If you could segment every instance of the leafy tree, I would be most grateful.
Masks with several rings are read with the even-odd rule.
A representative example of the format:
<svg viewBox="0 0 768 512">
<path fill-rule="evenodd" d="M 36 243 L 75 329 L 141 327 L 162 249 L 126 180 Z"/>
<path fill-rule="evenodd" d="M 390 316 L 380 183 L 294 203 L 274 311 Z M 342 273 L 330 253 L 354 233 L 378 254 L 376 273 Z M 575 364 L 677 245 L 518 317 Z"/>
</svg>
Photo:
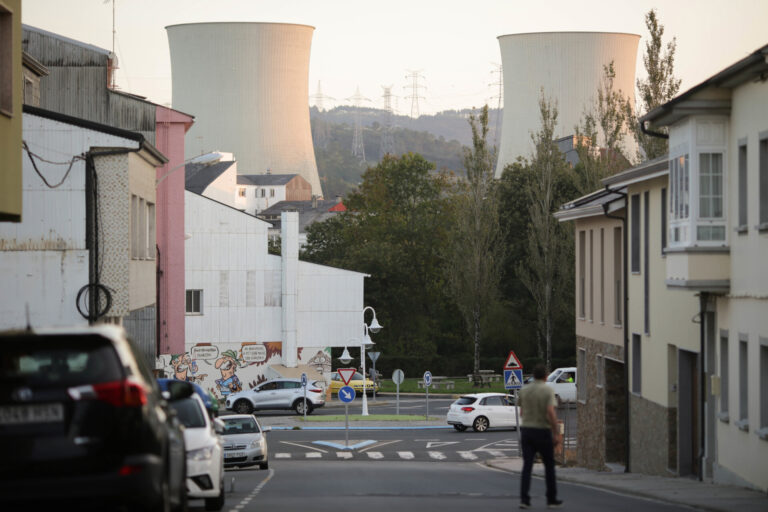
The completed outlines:
<svg viewBox="0 0 768 512">
<path fill-rule="evenodd" d="M 632 121 L 630 125 L 638 143 L 638 156 L 640 160 L 651 159 L 661 156 L 668 152 L 668 143 L 666 139 L 645 135 L 640 128 L 638 119 L 655 108 L 672 99 L 679 91 L 681 80 L 674 77 L 674 60 L 676 49 L 676 40 L 674 36 L 665 49 L 662 40 L 664 32 L 664 26 L 659 23 L 655 10 L 651 9 L 645 16 L 645 21 L 650 37 L 646 43 L 643 61 L 647 76 L 643 79 L 637 79 L 639 106 L 637 115 L 628 107 L 628 114 Z M 667 133 L 667 128 L 661 128 L 661 133 Z"/>
<path fill-rule="evenodd" d="M 447 290 L 463 317 L 474 348 L 473 374 L 478 377 L 480 368 L 480 350 L 482 321 L 497 297 L 503 259 L 503 237 L 499 221 L 499 197 L 498 186 L 494 178 L 495 151 L 488 146 L 488 108 L 486 104 L 478 116 L 471 114 L 469 120 L 472 132 L 473 147 L 465 149 L 465 159 L 466 181 L 458 182 L 454 203 L 456 207 L 455 224 L 451 233 L 451 241 L 446 250 L 446 268 Z M 479 378 L 474 378 L 474 383 L 480 383 Z"/>
</svg>

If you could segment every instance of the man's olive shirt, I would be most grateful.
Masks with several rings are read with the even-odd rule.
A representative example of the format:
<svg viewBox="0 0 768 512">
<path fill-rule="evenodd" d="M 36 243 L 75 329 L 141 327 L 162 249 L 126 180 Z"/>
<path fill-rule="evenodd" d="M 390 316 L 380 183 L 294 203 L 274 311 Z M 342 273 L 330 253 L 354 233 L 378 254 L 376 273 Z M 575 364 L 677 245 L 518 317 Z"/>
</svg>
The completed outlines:
<svg viewBox="0 0 768 512">
<path fill-rule="evenodd" d="M 556 406 L 556 400 L 554 390 L 542 380 L 536 380 L 528 384 L 521 389 L 519 397 L 519 405 L 522 410 L 522 417 L 521 426 L 528 428 L 550 429 L 551 426 L 547 417 L 547 409 L 549 405 Z"/>
</svg>

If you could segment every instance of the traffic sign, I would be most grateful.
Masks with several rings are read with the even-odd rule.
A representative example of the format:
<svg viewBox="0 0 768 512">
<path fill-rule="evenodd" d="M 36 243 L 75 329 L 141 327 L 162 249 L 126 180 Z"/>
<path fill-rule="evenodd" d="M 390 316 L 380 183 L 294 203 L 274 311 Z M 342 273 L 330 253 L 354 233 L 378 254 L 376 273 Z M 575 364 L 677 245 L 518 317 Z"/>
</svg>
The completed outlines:
<svg viewBox="0 0 768 512">
<path fill-rule="evenodd" d="M 505 389 L 518 389 L 522 388 L 523 384 L 522 375 L 522 369 L 517 369 L 511 370 L 505 369 L 504 372 Z"/>
<path fill-rule="evenodd" d="M 524 368 L 515 354 L 514 351 L 510 351 L 503 368 L 505 370 L 521 370 Z"/>
<path fill-rule="evenodd" d="M 432 375 L 430 371 L 426 371 L 423 376 L 423 379 L 425 387 L 427 387 L 431 386 L 432 380 Z"/>
<path fill-rule="evenodd" d="M 356 370 L 355 368 L 340 368 L 336 371 L 345 385 L 348 385 L 353 375 L 355 374 Z"/>
<path fill-rule="evenodd" d="M 345 403 L 349 403 L 354 400 L 356 395 L 355 391 L 352 387 L 348 386 L 343 386 L 345 387 L 340 388 L 338 395 L 340 400 Z"/>
<path fill-rule="evenodd" d="M 380 355 L 381 352 L 367 352 L 367 354 L 372 362 L 375 363 Z"/>
<path fill-rule="evenodd" d="M 396 385 L 402 384 L 402 383 L 404 379 L 404 372 L 400 369 L 395 369 L 392 375 L 392 380 Z"/>
<path fill-rule="evenodd" d="M 305 386 L 306 388 L 308 379 L 306 373 L 302 373 L 301 376 L 301 383 L 304 388 Z"/>
</svg>

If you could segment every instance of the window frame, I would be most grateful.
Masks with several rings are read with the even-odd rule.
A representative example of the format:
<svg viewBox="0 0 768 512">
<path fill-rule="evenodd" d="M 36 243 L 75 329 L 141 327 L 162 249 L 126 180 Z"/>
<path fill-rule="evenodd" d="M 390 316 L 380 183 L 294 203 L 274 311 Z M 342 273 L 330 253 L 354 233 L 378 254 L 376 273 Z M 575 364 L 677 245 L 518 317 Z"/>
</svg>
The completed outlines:
<svg viewBox="0 0 768 512">
<path fill-rule="evenodd" d="M 740 234 L 748 233 L 748 159 L 749 153 L 747 139 L 745 138 L 738 141 L 737 155 L 738 207 L 736 232 Z"/>
<path fill-rule="evenodd" d="M 185 289 L 185 315 L 190 316 L 199 316 L 204 314 L 203 307 L 203 298 L 204 294 L 202 289 Z M 194 309 L 195 303 L 195 294 L 197 297 L 197 310 Z M 192 306 L 190 309 L 190 303 Z"/>
<path fill-rule="evenodd" d="M 13 86 L 17 77 L 14 76 L 13 53 L 14 46 L 13 43 L 14 12 L 10 10 L 2 4 L 0 4 L 0 77 L 3 79 L 0 82 L 0 114 L 9 117 L 13 117 L 15 113 L 14 109 Z"/>
</svg>

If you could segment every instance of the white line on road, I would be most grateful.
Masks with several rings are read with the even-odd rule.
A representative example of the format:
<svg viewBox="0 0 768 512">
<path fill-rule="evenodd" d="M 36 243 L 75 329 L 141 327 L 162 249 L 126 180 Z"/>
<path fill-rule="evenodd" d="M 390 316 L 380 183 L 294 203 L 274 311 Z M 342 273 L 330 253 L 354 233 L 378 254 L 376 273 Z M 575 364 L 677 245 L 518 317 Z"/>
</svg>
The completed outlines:
<svg viewBox="0 0 768 512">
<path fill-rule="evenodd" d="M 407 451 L 399 451 L 398 454 L 402 459 L 407 459 L 409 460 L 414 459 L 415 456 L 414 456 L 413 452 Z"/>
<path fill-rule="evenodd" d="M 457 453 L 463 458 L 469 460 L 477 460 L 478 457 L 473 453 L 470 451 L 458 451 Z"/>
<path fill-rule="evenodd" d="M 428 451 L 429 456 L 434 459 L 441 460 L 447 459 L 446 458 L 446 457 L 442 452 L 434 451 Z"/>
<path fill-rule="evenodd" d="M 291 457 L 291 453 L 276 453 L 275 456 L 276 459 L 290 459 Z"/>
<path fill-rule="evenodd" d="M 287 441 L 279 441 L 282 443 L 290 445 L 296 446 L 307 449 L 315 450 L 322 453 L 327 453 L 327 450 L 325 450 L 311 446 L 306 446 L 300 443 L 291 442 Z"/>
<path fill-rule="evenodd" d="M 307 459 L 314 458 L 321 458 L 322 456 L 322 454 L 318 452 L 307 452 L 306 451 L 305 456 Z"/>
<path fill-rule="evenodd" d="M 380 452 L 376 452 L 370 451 L 372 452 L 367 452 L 367 455 L 372 459 L 383 459 L 384 455 Z"/>
<path fill-rule="evenodd" d="M 353 457 L 352 453 L 348 452 L 336 452 L 337 456 L 337 458 L 344 459 L 350 459 Z"/>
<path fill-rule="evenodd" d="M 394 440 L 392 441 L 384 442 L 380 442 L 372 445 L 361 450 L 358 451 L 361 452 L 365 452 L 370 449 L 375 448 L 379 448 L 383 446 L 395 443 L 402 442 L 399 440 Z"/>
</svg>

